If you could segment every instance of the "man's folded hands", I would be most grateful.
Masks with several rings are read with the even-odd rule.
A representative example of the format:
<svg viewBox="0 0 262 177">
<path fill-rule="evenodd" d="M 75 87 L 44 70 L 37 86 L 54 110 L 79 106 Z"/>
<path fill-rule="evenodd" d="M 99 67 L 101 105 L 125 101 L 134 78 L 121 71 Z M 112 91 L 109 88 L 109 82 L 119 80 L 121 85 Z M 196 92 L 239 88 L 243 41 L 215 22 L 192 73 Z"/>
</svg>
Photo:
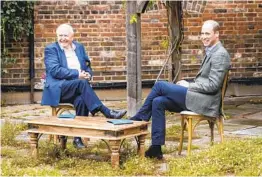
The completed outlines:
<svg viewBox="0 0 262 177">
<path fill-rule="evenodd" d="M 181 80 L 179 81 L 175 84 L 180 85 L 187 88 L 189 87 L 189 82 L 188 82 L 185 80 Z"/>
<path fill-rule="evenodd" d="M 88 79 L 86 80 L 90 81 L 92 77 L 91 77 L 90 73 L 82 70 L 83 71 L 79 71 L 79 79 Z"/>
</svg>

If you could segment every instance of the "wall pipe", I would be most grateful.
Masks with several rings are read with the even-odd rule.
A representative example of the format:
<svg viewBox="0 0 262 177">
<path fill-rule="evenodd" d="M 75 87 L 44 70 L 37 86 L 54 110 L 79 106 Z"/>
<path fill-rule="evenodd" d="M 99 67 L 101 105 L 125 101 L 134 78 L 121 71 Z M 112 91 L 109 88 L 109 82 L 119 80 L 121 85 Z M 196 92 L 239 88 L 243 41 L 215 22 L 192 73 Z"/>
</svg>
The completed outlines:
<svg viewBox="0 0 262 177">
<path fill-rule="evenodd" d="M 29 70 L 30 74 L 30 102 L 33 103 L 34 103 L 34 85 L 35 75 L 34 58 L 34 9 L 33 7 L 31 19 L 32 21 L 32 29 L 33 33 L 30 33 L 29 36 L 29 58 L 30 62 L 29 66 L 30 66 Z"/>
</svg>

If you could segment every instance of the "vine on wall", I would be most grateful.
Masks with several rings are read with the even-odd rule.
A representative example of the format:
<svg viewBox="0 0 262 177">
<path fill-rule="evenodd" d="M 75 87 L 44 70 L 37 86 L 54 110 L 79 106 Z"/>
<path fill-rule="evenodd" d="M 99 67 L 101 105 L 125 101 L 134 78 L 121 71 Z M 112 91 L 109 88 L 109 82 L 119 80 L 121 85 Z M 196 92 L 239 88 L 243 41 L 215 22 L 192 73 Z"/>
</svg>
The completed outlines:
<svg viewBox="0 0 262 177">
<path fill-rule="evenodd" d="M 8 49 L 7 44 L 14 40 L 15 41 L 20 41 L 25 35 L 28 36 L 33 33 L 33 26 L 32 19 L 34 2 L 28 1 L 1 1 L 1 46 L 1 62 L 2 66 L 6 64 L 15 63 L 17 59 L 10 57 Z"/>
</svg>

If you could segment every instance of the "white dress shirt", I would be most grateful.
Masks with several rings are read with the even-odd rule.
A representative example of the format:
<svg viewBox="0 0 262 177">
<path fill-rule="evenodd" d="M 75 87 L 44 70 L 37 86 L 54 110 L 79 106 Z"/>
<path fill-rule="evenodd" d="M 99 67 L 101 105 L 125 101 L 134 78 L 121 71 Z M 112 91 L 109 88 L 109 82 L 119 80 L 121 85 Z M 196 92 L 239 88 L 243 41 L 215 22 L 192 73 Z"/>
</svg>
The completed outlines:
<svg viewBox="0 0 262 177">
<path fill-rule="evenodd" d="M 78 70 L 79 74 L 81 71 L 81 67 L 77 56 L 75 51 L 76 47 L 75 44 L 72 43 L 72 48 L 68 49 L 64 48 L 60 45 L 61 49 L 64 50 L 67 61 L 67 65 L 69 69 L 74 69 Z"/>
</svg>

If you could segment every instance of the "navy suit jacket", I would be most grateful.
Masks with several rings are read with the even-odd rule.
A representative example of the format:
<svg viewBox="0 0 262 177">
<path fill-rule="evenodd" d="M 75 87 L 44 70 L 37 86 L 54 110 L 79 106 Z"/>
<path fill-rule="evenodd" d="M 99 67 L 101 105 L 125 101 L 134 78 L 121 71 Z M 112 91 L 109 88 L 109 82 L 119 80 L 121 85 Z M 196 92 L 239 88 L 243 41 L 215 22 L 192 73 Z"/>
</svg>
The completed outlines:
<svg viewBox="0 0 262 177">
<path fill-rule="evenodd" d="M 43 92 L 41 105 L 45 105 L 56 106 L 59 104 L 61 93 L 61 86 L 64 81 L 78 79 L 79 75 L 78 70 L 74 69 L 69 69 L 67 65 L 67 60 L 64 52 L 59 45 L 58 42 L 56 42 L 49 45 L 45 48 L 44 55 L 44 60 L 46 68 L 46 81 Z M 93 73 L 92 70 L 90 66 L 90 61 L 88 56 L 86 53 L 83 45 L 75 41 L 73 41 L 76 47 L 75 51 L 79 61 L 82 70 L 89 72 L 92 77 Z"/>
</svg>

